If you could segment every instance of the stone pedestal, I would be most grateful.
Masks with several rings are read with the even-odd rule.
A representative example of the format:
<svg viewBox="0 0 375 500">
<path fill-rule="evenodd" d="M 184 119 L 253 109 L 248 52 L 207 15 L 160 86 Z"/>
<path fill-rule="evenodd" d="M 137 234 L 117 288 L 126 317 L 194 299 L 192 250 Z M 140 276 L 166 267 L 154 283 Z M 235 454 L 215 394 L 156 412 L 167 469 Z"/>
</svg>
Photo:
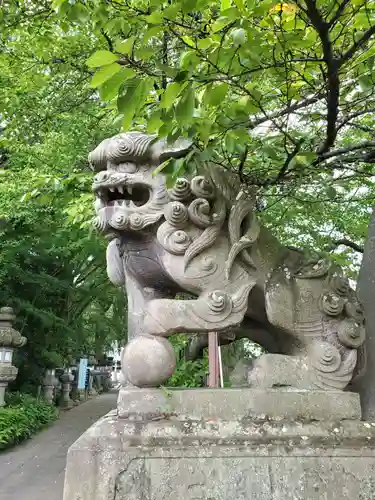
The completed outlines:
<svg viewBox="0 0 375 500">
<path fill-rule="evenodd" d="M 55 369 L 47 369 L 43 380 L 43 392 L 44 398 L 51 404 L 55 403 L 54 402 L 55 396 L 55 391 L 57 386 L 59 382 L 56 377 L 55 373 Z"/>
<path fill-rule="evenodd" d="M 160 391 L 155 389 L 132 390 L 122 389 L 119 396 L 119 411 L 113 411 L 87 430 L 68 452 L 64 494 L 64 500 L 320 500 L 324 499 L 357 500 L 373 500 L 375 493 L 375 424 L 360 421 L 359 396 L 351 393 L 297 392 L 218 389 Z"/>
<path fill-rule="evenodd" d="M 5 392 L 8 385 L 8 384 L 9 383 L 4 381 L 0 382 L 0 407 L 4 406 L 5 404 Z M 16 377 L 17 373 L 17 371 L 15 374 Z"/>
<path fill-rule="evenodd" d="M 105 393 L 110 391 L 112 387 L 112 380 L 111 373 L 109 370 L 103 372 L 102 381 L 103 392 Z"/>
<path fill-rule="evenodd" d="M 94 379 L 92 372 L 90 371 L 88 382 L 88 396 L 90 397 L 94 397 L 98 395 L 98 393 L 94 387 L 93 383 Z"/>
<path fill-rule="evenodd" d="M 62 396 L 60 404 L 62 408 L 66 409 L 70 409 L 75 405 L 70 397 L 71 385 L 72 381 L 73 383 L 74 377 L 70 372 L 67 371 L 62 374 L 60 378 L 62 385 Z"/>
</svg>

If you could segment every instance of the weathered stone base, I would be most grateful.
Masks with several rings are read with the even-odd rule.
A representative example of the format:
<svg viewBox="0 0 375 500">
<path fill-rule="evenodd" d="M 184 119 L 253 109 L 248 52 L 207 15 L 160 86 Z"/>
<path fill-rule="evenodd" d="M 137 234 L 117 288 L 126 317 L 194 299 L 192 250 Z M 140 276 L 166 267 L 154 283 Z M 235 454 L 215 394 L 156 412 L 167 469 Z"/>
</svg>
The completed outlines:
<svg viewBox="0 0 375 500">
<path fill-rule="evenodd" d="M 342 500 L 373 500 L 375 496 L 375 424 L 354 420 L 309 421 L 283 420 L 276 421 L 245 418 L 226 420 L 211 418 L 191 418 L 186 414 L 183 419 L 172 415 L 145 420 L 119 418 L 115 410 L 94 425 L 69 449 L 65 482 L 64 500 L 304 500 L 330 500 L 336 498 Z"/>
<path fill-rule="evenodd" d="M 348 419 L 353 420 L 361 418 L 361 411 L 359 395 L 355 393 L 338 391 L 306 391 L 271 389 L 266 390 L 245 388 L 237 389 L 196 389 L 174 390 L 123 388 L 119 391 L 118 404 L 118 414 L 120 418 L 147 420 L 154 418 L 178 416 L 178 418 L 235 420 L 245 418 L 279 420 L 285 419 L 294 420 L 337 420 Z"/>
</svg>

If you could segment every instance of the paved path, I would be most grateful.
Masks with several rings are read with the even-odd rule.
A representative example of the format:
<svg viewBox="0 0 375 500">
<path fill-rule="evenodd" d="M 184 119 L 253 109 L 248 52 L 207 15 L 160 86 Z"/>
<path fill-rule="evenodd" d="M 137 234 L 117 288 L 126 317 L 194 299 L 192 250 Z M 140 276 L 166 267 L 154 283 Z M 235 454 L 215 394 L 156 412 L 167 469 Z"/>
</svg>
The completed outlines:
<svg viewBox="0 0 375 500">
<path fill-rule="evenodd" d="M 32 439 L 4 453 L 0 453 L 0 500 L 62 500 L 65 464 L 67 451 L 70 445 L 94 422 L 116 406 L 117 393 L 108 393 L 91 400 L 62 414 L 59 420 L 54 423 L 51 427 L 43 431 Z"/>
</svg>

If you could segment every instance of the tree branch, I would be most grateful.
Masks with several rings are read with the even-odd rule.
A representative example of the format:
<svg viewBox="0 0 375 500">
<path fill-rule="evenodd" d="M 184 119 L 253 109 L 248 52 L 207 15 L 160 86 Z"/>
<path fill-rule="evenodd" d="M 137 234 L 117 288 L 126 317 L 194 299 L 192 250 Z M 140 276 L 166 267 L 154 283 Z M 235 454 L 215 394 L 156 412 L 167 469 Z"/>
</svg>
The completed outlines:
<svg viewBox="0 0 375 500">
<path fill-rule="evenodd" d="M 343 0 L 337 9 L 331 20 L 329 22 L 329 27 L 332 28 L 340 18 L 342 15 L 346 7 L 350 4 L 351 0 Z"/>
<path fill-rule="evenodd" d="M 301 147 L 302 143 L 302 141 L 300 141 L 300 142 L 296 144 L 294 149 L 288 154 L 286 159 L 283 165 L 274 181 L 272 181 L 272 184 L 275 184 L 279 182 L 285 175 L 288 169 L 289 165 L 292 160 L 298 153 Z"/>
<path fill-rule="evenodd" d="M 108 46 L 110 52 L 113 52 L 114 48 L 113 43 L 111 39 L 108 35 L 104 30 L 105 29 L 101 29 L 101 32 L 104 38 L 106 39 Z"/>
<path fill-rule="evenodd" d="M 343 245 L 353 249 L 354 250 L 361 253 L 364 253 L 364 247 L 357 244 L 349 240 L 349 239 L 344 238 L 332 242 L 332 246 L 331 250 L 332 250 L 341 245 Z"/>
<path fill-rule="evenodd" d="M 364 35 L 359 40 L 354 43 L 350 49 L 341 57 L 339 61 L 339 65 L 341 66 L 350 59 L 352 58 L 357 51 L 359 49 L 364 46 L 375 33 L 375 25 L 374 25 L 366 31 Z"/>
<path fill-rule="evenodd" d="M 337 149 L 320 155 L 318 162 L 333 157 L 345 154 L 354 151 L 362 149 L 375 148 L 375 141 L 365 141 L 363 142 L 358 144 L 354 144 L 346 147 L 340 148 Z"/>
<path fill-rule="evenodd" d="M 294 112 L 298 110 L 306 107 L 317 102 L 323 98 L 323 95 L 319 94 L 315 96 L 295 103 L 280 110 L 270 114 L 266 117 L 262 117 L 255 120 L 249 123 L 249 128 L 252 129 L 259 125 L 260 125 L 268 121 L 272 121 L 273 120 Z"/>
<path fill-rule="evenodd" d="M 330 25 L 323 18 L 316 5 L 316 0 L 305 0 L 307 8 L 307 14 L 312 24 L 316 30 L 321 41 L 324 58 L 325 63 L 327 67 L 327 118 L 326 138 L 323 144 L 319 149 L 319 153 L 325 153 L 332 147 L 335 142 L 337 134 L 336 125 L 338 116 L 339 104 L 340 83 L 339 78 L 339 67 L 338 60 L 334 57 L 332 44 L 330 40 L 330 33 L 329 35 Z"/>
<path fill-rule="evenodd" d="M 243 182 L 243 172 L 244 166 L 246 162 L 247 157 L 249 150 L 248 146 L 246 146 L 244 151 L 242 155 L 241 154 L 241 158 L 238 170 L 238 174 L 241 182 Z"/>
</svg>

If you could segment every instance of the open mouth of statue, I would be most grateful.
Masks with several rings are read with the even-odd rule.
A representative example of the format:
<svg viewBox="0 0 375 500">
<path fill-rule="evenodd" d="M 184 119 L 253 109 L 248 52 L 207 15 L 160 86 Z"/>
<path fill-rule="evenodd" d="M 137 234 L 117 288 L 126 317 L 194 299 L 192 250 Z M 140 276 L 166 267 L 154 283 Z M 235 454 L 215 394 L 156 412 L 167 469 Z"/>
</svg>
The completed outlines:
<svg viewBox="0 0 375 500">
<path fill-rule="evenodd" d="M 111 187 L 102 187 L 97 190 L 97 195 L 101 198 L 103 202 L 110 206 L 129 206 L 132 204 L 138 207 L 145 205 L 150 200 L 150 193 L 148 188 L 140 184 L 136 184 L 134 185 L 122 185 Z"/>
</svg>

